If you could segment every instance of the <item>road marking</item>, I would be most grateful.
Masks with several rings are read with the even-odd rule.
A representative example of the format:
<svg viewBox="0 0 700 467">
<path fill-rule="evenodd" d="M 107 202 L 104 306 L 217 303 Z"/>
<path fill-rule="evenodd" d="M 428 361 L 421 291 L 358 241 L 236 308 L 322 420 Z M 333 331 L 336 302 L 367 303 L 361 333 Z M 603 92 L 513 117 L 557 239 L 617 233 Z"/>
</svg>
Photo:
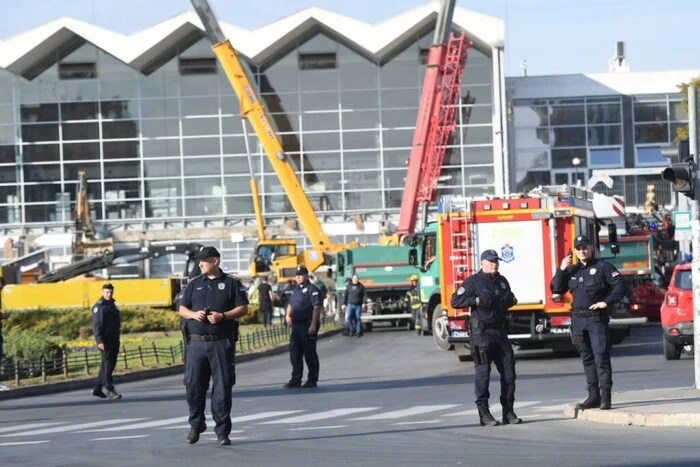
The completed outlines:
<svg viewBox="0 0 700 467">
<path fill-rule="evenodd" d="M 121 423 L 127 423 L 140 420 L 144 420 L 144 418 L 136 418 L 134 419 L 121 419 L 109 420 L 72 425 L 62 426 L 37 430 L 24 431 L 19 433 L 15 433 L 0 435 L 2 437 L 29 436 L 57 433 L 68 431 L 73 431 L 82 430 L 86 428 L 90 428 Z"/>
<path fill-rule="evenodd" d="M 144 438 L 149 436 L 151 435 L 135 435 L 131 436 L 126 436 L 110 437 L 96 438 L 89 440 L 92 441 L 106 441 L 110 440 L 129 439 Z"/>
<path fill-rule="evenodd" d="M 262 424 L 277 424 L 300 423 L 314 421 L 343 416 L 351 414 L 377 410 L 377 407 L 364 407 L 362 408 L 347 408 L 337 409 L 311 414 L 303 415 L 265 422 L 260 423 Z"/>
<path fill-rule="evenodd" d="M 52 442 L 49 440 L 44 440 L 40 441 L 34 441 L 14 442 L 10 442 L 0 443 L 0 446 L 14 446 L 27 445 L 31 445 L 42 444 Z"/>
<path fill-rule="evenodd" d="M 33 423 L 29 424 L 19 425 L 8 427 L 0 428 L 0 433 L 8 432 L 12 431 L 21 430 L 27 430 L 35 428 L 46 427 L 69 423 L 67 422 L 53 422 L 49 423 Z"/>
<path fill-rule="evenodd" d="M 447 410 L 459 406 L 459 404 L 449 404 L 445 405 L 416 406 L 406 409 L 397 410 L 379 414 L 368 416 L 351 419 L 352 420 L 384 420 L 401 418 L 416 415 L 442 410 Z"/>
<path fill-rule="evenodd" d="M 334 425 L 334 426 L 312 427 L 301 427 L 288 429 L 288 431 L 295 431 L 314 430 L 321 430 L 325 429 L 328 430 L 333 429 L 344 428 L 348 426 L 349 425 Z"/>
<path fill-rule="evenodd" d="M 268 418 L 292 414 L 301 412 L 301 410 L 293 410 L 291 411 L 277 411 L 265 412 L 243 416 L 235 417 L 232 418 L 232 423 L 238 423 L 261 419 Z"/>
<path fill-rule="evenodd" d="M 188 425 L 172 426 L 165 427 L 161 427 L 158 429 L 165 430 L 174 430 L 176 429 L 181 430 L 190 429 L 191 427 L 189 424 Z"/>
<path fill-rule="evenodd" d="M 425 424 L 431 424 L 442 423 L 442 420 L 430 420 L 426 421 L 412 421 L 398 422 L 391 424 L 394 425 L 404 425 Z"/>
<path fill-rule="evenodd" d="M 102 432 L 120 431 L 127 430 L 137 429 L 150 428 L 174 424 L 177 423 L 183 423 L 188 421 L 189 417 L 178 417 L 167 419 L 154 421 L 127 425 L 117 427 L 107 428 L 92 430 L 81 431 L 81 433 Z"/>
</svg>

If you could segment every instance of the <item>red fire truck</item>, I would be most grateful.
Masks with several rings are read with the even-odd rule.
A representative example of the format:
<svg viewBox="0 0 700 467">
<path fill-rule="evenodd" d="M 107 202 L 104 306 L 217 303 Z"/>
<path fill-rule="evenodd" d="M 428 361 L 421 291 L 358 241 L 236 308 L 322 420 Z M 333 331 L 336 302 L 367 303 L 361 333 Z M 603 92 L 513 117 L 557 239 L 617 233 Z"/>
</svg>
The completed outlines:
<svg viewBox="0 0 700 467">
<path fill-rule="evenodd" d="M 523 348 L 536 348 L 551 344 L 555 352 L 568 352 L 572 350 L 569 312 L 571 296 L 552 294 L 549 288 L 550 281 L 563 259 L 573 248 L 573 237 L 584 234 L 597 241 L 598 226 L 593 207 L 593 192 L 575 187 L 558 186 L 541 188 L 526 195 L 472 198 L 444 198 L 438 209 L 438 245 L 440 261 L 440 279 L 442 306 L 447 312 L 449 336 L 448 341 L 453 344 L 460 361 L 470 358 L 469 336 L 466 326 L 469 310 L 454 310 L 449 304 L 453 291 L 470 275 L 478 271 L 480 252 L 487 249 L 495 249 L 501 257 L 500 271 L 509 281 L 519 303 L 509 313 L 509 337 L 512 343 Z M 629 328 L 636 320 L 622 318 L 611 320 L 611 327 Z"/>
</svg>

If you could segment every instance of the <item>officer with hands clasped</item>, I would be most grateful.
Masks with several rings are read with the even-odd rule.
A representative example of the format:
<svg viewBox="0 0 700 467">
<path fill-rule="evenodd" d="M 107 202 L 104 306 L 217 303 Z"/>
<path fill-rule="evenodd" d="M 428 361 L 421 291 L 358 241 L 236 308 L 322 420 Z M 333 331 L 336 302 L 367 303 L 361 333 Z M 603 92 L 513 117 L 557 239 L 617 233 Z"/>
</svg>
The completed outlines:
<svg viewBox="0 0 700 467">
<path fill-rule="evenodd" d="M 95 304 L 92 310 L 94 338 L 101 353 L 102 361 L 97 383 L 92 390 L 92 396 L 114 400 L 121 399 L 122 396 L 115 391 L 113 383 L 113 372 L 115 368 L 120 344 L 120 314 L 113 297 L 114 289 L 113 284 L 105 283 L 102 288 L 102 296 Z M 106 394 L 102 391 L 103 387 L 107 390 Z"/>
<path fill-rule="evenodd" d="M 464 280 L 460 287 L 451 296 L 451 306 L 456 309 L 471 308 L 471 312 L 468 325 L 472 348 L 472 354 L 475 365 L 475 387 L 476 401 L 481 425 L 495 426 L 500 424 L 489 411 L 489 383 L 491 363 L 494 363 L 500 375 L 501 391 L 500 401 L 503 409 L 502 424 L 519 424 L 523 421 L 516 415 L 513 409 L 515 397 L 515 382 L 516 378 L 514 353 L 507 334 L 507 310 L 517 303 L 508 281 L 498 272 L 499 264 L 498 254 L 493 250 L 485 250 L 480 257 L 481 270 Z"/>
<path fill-rule="evenodd" d="M 571 308 L 571 338 L 581 357 L 587 382 L 588 397 L 581 403 L 577 404 L 576 408 L 581 409 L 599 408 L 605 410 L 611 409 L 612 372 L 610 359 L 611 343 L 609 328 L 609 308 L 627 295 L 626 284 L 618 270 L 611 264 L 593 257 L 593 249 L 589 238 L 584 235 L 575 237 L 574 246 L 578 262 L 572 266 L 572 254 L 566 256 L 551 281 L 550 288 L 554 294 L 563 294 L 570 290 L 573 297 Z"/>
<path fill-rule="evenodd" d="M 186 351 L 184 381 L 189 409 L 189 422 L 191 429 L 187 437 L 188 444 L 194 444 L 199 440 L 200 434 L 206 430 L 205 417 L 206 394 L 211 377 L 212 380 L 211 411 L 215 424 L 218 445 L 230 445 L 232 393 L 232 387 L 235 383 L 235 346 L 238 336 L 238 323 L 236 319 L 245 316 L 248 311 L 248 300 L 245 288 L 238 279 L 224 273 L 220 268 L 220 253 L 213 247 L 204 247 L 197 255 L 202 274 L 195 277 L 188 283 L 180 303 L 179 314 L 185 321 Z"/>
<path fill-rule="evenodd" d="M 296 278 L 297 286 L 293 288 L 289 298 L 286 313 L 286 324 L 291 327 L 291 332 L 289 348 L 292 367 L 292 373 L 290 381 L 285 384 L 284 388 L 293 388 L 302 386 L 301 382 L 303 374 L 303 360 L 305 360 L 308 368 L 308 378 L 302 387 L 309 388 L 316 388 L 319 375 L 319 361 L 316 349 L 318 331 L 320 323 L 320 317 L 323 304 L 323 298 L 318 288 L 309 282 L 307 267 L 299 266 L 296 271 Z"/>
</svg>

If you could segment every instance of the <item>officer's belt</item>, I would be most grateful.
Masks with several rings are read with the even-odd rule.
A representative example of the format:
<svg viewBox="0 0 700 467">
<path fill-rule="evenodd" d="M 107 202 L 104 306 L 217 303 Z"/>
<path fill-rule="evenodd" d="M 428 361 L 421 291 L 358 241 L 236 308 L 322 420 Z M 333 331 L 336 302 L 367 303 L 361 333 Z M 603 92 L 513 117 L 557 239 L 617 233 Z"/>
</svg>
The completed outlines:
<svg viewBox="0 0 700 467">
<path fill-rule="evenodd" d="M 190 336 L 190 341 L 211 342 L 229 338 L 231 336 L 213 334 L 215 335 L 197 335 L 193 334 L 191 335 Z"/>
<path fill-rule="evenodd" d="M 601 312 L 599 311 L 601 310 L 571 309 L 571 315 L 577 317 L 582 318 L 595 317 L 599 317 Z"/>
<path fill-rule="evenodd" d="M 470 318 L 470 322 L 473 326 L 477 327 L 482 330 L 492 329 L 495 330 L 499 330 L 506 329 L 506 322 L 496 323 L 490 323 L 476 319 L 477 318 Z"/>
</svg>

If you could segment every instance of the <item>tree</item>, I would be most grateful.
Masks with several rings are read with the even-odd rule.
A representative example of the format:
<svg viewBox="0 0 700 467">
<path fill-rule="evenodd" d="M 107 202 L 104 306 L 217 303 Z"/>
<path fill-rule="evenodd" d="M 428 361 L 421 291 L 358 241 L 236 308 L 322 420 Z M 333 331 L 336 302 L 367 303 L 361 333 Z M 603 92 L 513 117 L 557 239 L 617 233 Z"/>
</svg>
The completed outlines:
<svg viewBox="0 0 700 467">
<path fill-rule="evenodd" d="M 688 116 L 688 87 L 693 86 L 700 90 L 700 77 L 692 78 L 689 83 L 681 83 L 678 87 L 683 97 L 681 104 L 683 110 Z M 686 139 L 689 135 L 688 131 L 688 127 L 684 126 L 676 129 L 676 135 L 673 142 L 677 143 L 682 140 Z M 700 115 L 700 104 L 699 107 L 697 115 Z M 700 102 L 700 99 L 697 100 Z"/>
</svg>

